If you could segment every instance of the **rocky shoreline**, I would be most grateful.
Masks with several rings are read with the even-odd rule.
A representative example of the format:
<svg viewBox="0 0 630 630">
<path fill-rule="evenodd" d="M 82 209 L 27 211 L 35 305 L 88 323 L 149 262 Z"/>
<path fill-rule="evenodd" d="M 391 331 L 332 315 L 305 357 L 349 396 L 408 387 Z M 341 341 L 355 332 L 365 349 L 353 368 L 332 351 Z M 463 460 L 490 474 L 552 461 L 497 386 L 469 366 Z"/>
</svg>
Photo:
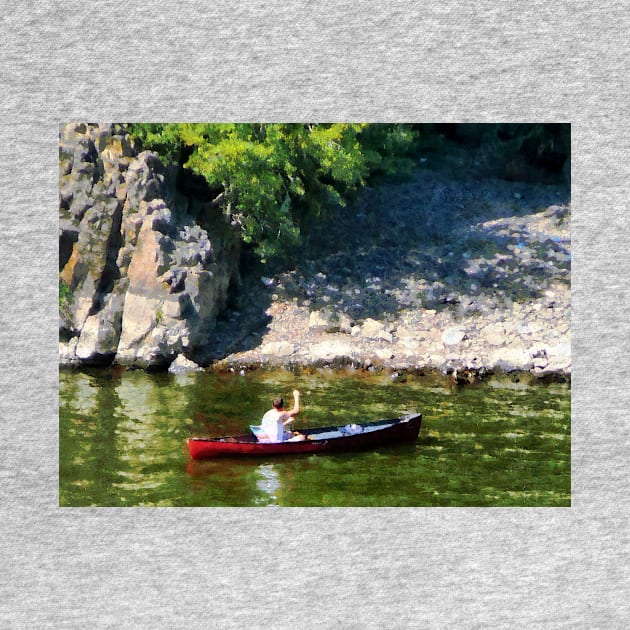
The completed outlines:
<svg viewBox="0 0 630 630">
<path fill-rule="evenodd" d="M 416 272 L 394 278 L 375 273 L 366 277 L 363 286 L 348 275 L 345 282 L 335 275 L 340 258 L 322 261 L 317 267 L 325 270 L 306 275 L 297 270 L 261 280 L 270 299 L 263 329 L 220 349 L 224 357 L 216 356 L 215 368 L 236 370 L 267 367 L 347 367 L 415 372 L 431 370 L 450 375 L 459 382 L 476 380 L 489 371 L 526 372 L 542 377 L 552 375 L 571 377 L 569 206 L 556 204 L 541 212 L 481 222 L 476 229 L 486 238 L 487 254 L 467 250 L 465 242 L 437 247 L 431 254 L 431 267 L 434 263 L 450 265 L 457 271 L 435 279 L 423 263 L 427 251 L 408 253 L 407 260 Z M 498 241 L 505 246 L 497 252 L 490 245 Z"/>
<path fill-rule="evenodd" d="M 411 179 L 365 190 L 350 211 L 340 210 L 336 218 L 307 236 L 304 248 L 291 267 L 273 272 L 260 264 L 246 262 L 228 225 L 203 202 L 176 189 L 172 175 L 151 152 L 139 153 L 126 136 L 110 126 L 67 125 L 61 129 L 60 176 L 60 276 L 72 290 L 72 298 L 60 315 L 60 364 L 65 365 L 117 365 L 185 371 L 193 369 L 242 370 L 265 367 L 385 369 L 394 372 L 430 370 L 449 375 L 457 382 L 473 381 L 489 371 L 527 372 L 536 377 L 555 375 L 568 380 L 571 372 L 570 289 L 570 201 L 568 185 L 547 185 L 463 176 L 456 163 L 436 168 L 424 159 Z"/>
</svg>

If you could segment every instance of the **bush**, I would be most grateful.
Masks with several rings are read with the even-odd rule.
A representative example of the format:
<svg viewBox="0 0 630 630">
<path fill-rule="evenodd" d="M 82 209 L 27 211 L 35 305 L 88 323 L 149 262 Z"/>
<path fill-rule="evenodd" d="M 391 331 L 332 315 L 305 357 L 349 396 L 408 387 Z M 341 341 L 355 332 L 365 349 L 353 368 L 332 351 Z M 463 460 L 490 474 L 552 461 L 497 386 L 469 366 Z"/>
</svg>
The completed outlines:
<svg viewBox="0 0 630 630">
<path fill-rule="evenodd" d="M 286 254 L 301 244 L 301 232 L 310 222 L 326 220 L 346 205 L 370 177 L 394 174 L 409 171 L 417 132 L 407 125 L 338 123 L 332 124 L 264 124 L 234 123 L 228 124 L 185 123 L 181 124 L 130 124 L 130 133 L 142 142 L 143 148 L 155 150 L 165 159 L 175 162 L 205 179 L 213 205 L 220 208 L 233 224 L 239 228 L 243 240 L 251 245 L 263 260 L 270 256 Z"/>
<path fill-rule="evenodd" d="M 71 288 L 67 285 L 65 281 L 60 278 L 59 281 L 59 304 L 60 308 L 65 307 L 70 305 L 72 301 L 73 295 Z"/>
</svg>

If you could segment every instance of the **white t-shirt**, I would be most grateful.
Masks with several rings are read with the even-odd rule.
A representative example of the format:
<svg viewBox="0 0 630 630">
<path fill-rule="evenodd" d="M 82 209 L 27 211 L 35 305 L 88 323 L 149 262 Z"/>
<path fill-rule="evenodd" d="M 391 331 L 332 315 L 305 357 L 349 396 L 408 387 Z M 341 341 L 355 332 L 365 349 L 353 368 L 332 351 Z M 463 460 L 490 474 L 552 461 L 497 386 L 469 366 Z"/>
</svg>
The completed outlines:
<svg viewBox="0 0 630 630">
<path fill-rule="evenodd" d="M 283 442 L 285 435 L 283 422 L 287 417 L 287 412 L 281 412 L 275 409 L 271 409 L 265 413 L 261 421 L 261 428 L 269 438 L 271 442 Z"/>
</svg>

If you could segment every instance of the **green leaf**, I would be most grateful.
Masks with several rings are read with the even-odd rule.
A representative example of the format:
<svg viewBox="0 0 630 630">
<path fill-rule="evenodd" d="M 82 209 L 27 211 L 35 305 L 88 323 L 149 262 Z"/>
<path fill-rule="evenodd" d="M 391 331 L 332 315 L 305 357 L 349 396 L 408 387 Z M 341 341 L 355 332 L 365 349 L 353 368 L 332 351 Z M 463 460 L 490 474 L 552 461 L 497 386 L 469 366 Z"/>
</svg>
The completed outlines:
<svg viewBox="0 0 630 630">
<path fill-rule="evenodd" d="M 390 173 L 405 165 L 404 159 L 414 141 L 414 132 L 405 125 L 376 125 L 348 123 L 308 124 L 257 123 L 168 123 L 131 125 L 132 133 L 141 140 L 143 146 L 157 151 L 167 160 L 179 161 L 186 154 L 184 167 L 203 177 L 216 198 L 221 199 L 222 208 L 228 218 L 240 228 L 243 241 L 252 244 L 262 258 L 284 254 L 300 243 L 301 226 L 314 219 L 324 220 L 347 203 L 372 173 Z"/>
</svg>

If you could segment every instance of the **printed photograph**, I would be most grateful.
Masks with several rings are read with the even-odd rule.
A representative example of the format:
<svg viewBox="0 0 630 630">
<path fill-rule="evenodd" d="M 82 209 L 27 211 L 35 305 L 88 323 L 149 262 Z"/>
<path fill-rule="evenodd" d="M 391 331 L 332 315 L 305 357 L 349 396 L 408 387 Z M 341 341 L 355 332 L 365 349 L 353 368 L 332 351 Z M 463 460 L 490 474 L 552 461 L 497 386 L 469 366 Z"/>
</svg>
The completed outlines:
<svg viewBox="0 0 630 630">
<path fill-rule="evenodd" d="M 68 122 L 59 126 L 59 506 L 77 507 L 570 507 L 571 498 L 571 125 L 566 123 L 111 123 Z"/>
</svg>

